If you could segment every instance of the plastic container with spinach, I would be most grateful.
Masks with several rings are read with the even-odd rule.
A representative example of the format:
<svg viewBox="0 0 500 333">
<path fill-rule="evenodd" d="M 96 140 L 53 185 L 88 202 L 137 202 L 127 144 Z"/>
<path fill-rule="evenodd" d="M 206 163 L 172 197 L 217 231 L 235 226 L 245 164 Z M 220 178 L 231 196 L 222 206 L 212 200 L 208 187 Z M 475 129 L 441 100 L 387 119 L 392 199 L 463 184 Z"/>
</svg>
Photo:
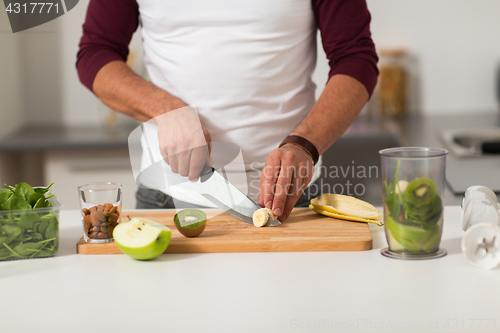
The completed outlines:
<svg viewBox="0 0 500 333">
<path fill-rule="evenodd" d="M 46 187 L 40 187 L 34 188 L 26 183 L 22 182 L 14 186 L 5 185 L 6 188 L 0 188 L 0 260 L 26 259 L 52 256 L 57 252 L 58 246 L 58 225 L 60 205 L 55 196 L 50 190 L 51 184 Z"/>
<path fill-rule="evenodd" d="M 394 183 L 385 184 L 385 188 L 386 194 L 385 198 L 386 210 L 390 213 L 385 219 L 386 231 L 391 250 L 399 252 L 410 252 L 414 254 L 425 253 L 432 253 L 438 251 L 441 235 L 443 206 L 442 201 L 437 192 L 435 181 L 425 177 L 419 177 L 415 178 L 410 181 L 402 180 L 398 180 L 398 176 L 399 162 L 398 164 L 394 178 Z"/>
</svg>

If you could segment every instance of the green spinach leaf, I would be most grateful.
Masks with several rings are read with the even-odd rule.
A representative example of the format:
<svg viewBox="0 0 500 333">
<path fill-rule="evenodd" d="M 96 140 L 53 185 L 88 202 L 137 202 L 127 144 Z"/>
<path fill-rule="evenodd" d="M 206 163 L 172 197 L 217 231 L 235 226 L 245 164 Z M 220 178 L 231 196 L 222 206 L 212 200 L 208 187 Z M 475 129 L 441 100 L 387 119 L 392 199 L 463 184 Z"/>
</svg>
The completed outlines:
<svg viewBox="0 0 500 333">
<path fill-rule="evenodd" d="M 7 259 L 12 257 L 15 255 L 7 248 L 4 248 L 0 249 L 0 260 L 5 259 Z M 3 245 L 1 244 L 0 244 L 1 247 Z"/>
<path fill-rule="evenodd" d="M 34 230 L 34 224 L 41 221 L 39 216 L 36 212 L 28 211 L 21 214 L 18 224 L 26 230 Z"/>
<path fill-rule="evenodd" d="M 14 194 L 10 191 L 8 192 L 4 192 L 0 193 L 0 206 L 4 206 L 4 205 L 13 195 Z M 7 209 L 9 208 L 5 208 L 3 209 Z"/>
<path fill-rule="evenodd" d="M 23 182 L 16 184 L 14 194 L 18 196 L 23 197 L 25 201 L 28 201 L 30 195 L 34 193 L 34 191 L 32 187 L 28 184 L 24 182 Z"/>
<path fill-rule="evenodd" d="M 58 221 L 56 217 L 54 216 L 53 216 L 45 232 L 45 239 L 49 239 L 54 238 L 57 236 L 58 228 Z"/>
<path fill-rule="evenodd" d="M 3 204 L 6 209 L 11 210 L 17 210 L 30 209 L 32 208 L 26 200 L 22 197 L 17 195 L 14 195 L 11 197 Z"/>
<path fill-rule="evenodd" d="M 38 199 L 33 207 L 33 209 L 43 208 L 47 207 L 47 202 L 46 204 L 45 198 L 41 198 L 39 199 Z"/>
<path fill-rule="evenodd" d="M 16 253 L 22 256 L 27 256 L 31 255 L 38 250 L 42 248 L 45 244 L 43 242 L 40 242 L 36 243 L 25 243 L 15 246 L 13 249 Z"/>
<path fill-rule="evenodd" d="M 43 194 L 49 191 L 50 187 L 55 183 L 52 183 L 47 186 L 48 187 L 42 188 L 36 188 L 33 190 L 37 193 L 41 193 Z"/>
<path fill-rule="evenodd" d="M 42 234 L 35 232 L 30 234 L 32 235 L 31 236 L 34 242 L 42 241 L 44 239 L 42 235 Z"/>
<path fill-rule="evenodd" d="M 45 235 L 45 232 L 50 222 L 50 220 L 46 219 L 44 219 L 39 225 L 36 231 L 42 235 Z"/>
<path fill-rule="evenodd" d="M 19 226 L 15 224 L 4 224 L 0 227 L 0 231 L 3 235 L 7 236 L 7 238 L 4 243 L 9 244 L 21 235 L 23 234 L 24 230 Z"/>
<path fill-rule="evenodd" d="M 45 200 L 45 197 L 43 193 L 39 193 L 35 192 L 29 196 L 28 200 L 27 200 L 29 204 L 33 207 L 34 207 L 38 200 L 41 199 Z"/>
</svg>

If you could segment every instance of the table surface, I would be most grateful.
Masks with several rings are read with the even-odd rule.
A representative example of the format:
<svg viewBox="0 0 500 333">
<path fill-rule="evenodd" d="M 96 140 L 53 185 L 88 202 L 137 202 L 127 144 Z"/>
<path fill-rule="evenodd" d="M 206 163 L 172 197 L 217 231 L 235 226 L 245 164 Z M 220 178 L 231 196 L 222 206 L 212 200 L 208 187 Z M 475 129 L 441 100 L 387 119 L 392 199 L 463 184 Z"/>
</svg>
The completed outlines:
<svg viewBox="0 0 500 333">
<path fill-rule="evenodd" d="M 79 211 L 62 211 L 60 223 L 60 247 L 56 257 L 50 258 L 0 262 L 0 332 L 269 332 L 311 331 L 338 332 L 423 332 L 500 331 L 499 295 L 500 269 L 484 270 L 473 266 L 464 259 L 460 247 L 462 237 L 460 207 L 446 206 L 442 245 L 449 253 L 441 259 L 406 261 L 383 257 L 379 252 L 386 244 L 383 227 L 371 226 L 373 250 L 358 252 L 229 253 L 213 254 L 165 254 L 149 262 L 136 261 L 125 255 L 76 255 L 76 244 L 82 234 Z"/>
</svg>

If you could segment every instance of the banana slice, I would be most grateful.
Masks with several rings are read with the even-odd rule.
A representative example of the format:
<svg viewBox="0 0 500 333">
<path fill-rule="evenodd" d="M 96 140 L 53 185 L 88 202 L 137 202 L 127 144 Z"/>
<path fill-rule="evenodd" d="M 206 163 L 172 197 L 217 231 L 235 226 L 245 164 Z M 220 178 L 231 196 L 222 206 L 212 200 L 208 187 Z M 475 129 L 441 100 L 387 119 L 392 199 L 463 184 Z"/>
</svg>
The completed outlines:
<svg viewBox="0 0 500 333">
<path fill-rule="evenodd" d="M 395 193 L 398 195 L 403 195 L 405 191 L 408 186 L 409 182 L 404 180 L 400 180 L 396 185 L 395 189 Z"/>
<path fill-rule="evenodd" d="M 262 208 L 257 210 L 253 213 L 252 218 L 253 224 L 257 227 L 262 227 L 267 224 L 267 223 L 271 218 L 275 218 L 275 217 L 272 213 L 271 209 L 266 208 Z"/>
<path fill-rule="evenodd" d="M 327 193 L 311 200 L 311 204 L 316 210 L 320 210 L 342 215 L 365 219 L 379 219 L 382 217 L 382 213 L 374 206 L 366 202 L 350 196 Z"/>
</svg>

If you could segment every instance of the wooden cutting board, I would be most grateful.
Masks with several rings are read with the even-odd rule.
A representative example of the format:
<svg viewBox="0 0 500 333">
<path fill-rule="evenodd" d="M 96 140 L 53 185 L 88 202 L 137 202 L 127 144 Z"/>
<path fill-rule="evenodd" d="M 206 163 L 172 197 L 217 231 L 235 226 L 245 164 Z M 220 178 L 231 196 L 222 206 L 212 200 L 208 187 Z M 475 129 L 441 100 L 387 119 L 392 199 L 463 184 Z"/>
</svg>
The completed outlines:
<svg viewBox="0 0 500 333">
<path fill-rule="evenodd" d="M 188 238 L 179 233 L 173 221 L 176 210 L 152 211 L 139 211 L 123 212 L 122 216 L 126 219 L 134 217 L 141 217 L 148 218 L 166 225 L 173 231 L 171 241 L 165 253 L 206 253 L 229 252 L 287 252 L 310 251 L 355 251 L 368 250 L 372 248 L 372 239 L 367 223 L 345 221 L 323 216 L 316 213 L 307 208 L 295 208 L 285 223 L 278 226 L 258 228 L 252 225 L 240 221 L 225 212 L 218 210 L 205 210 L 208 218 L 206 229 L 200 236 L 193 238 Z M 114 242 L 102 244 L 85 243 L 83 236 L 77 244 L 77 253 L 82 254 L 122 254 Z"/>
</svg>

